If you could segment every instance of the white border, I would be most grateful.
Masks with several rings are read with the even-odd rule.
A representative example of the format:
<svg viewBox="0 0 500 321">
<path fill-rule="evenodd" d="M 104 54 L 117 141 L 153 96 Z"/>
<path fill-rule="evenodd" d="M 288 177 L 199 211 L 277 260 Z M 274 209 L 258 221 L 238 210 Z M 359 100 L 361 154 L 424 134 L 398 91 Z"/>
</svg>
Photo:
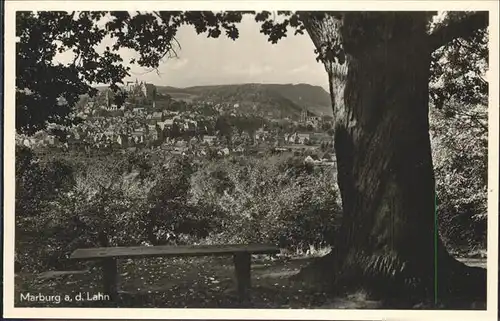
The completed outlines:
<svg viewBox="0 0 500 321">
<path fill-rule="evenodd" d="M 318 1 L 207 1 L 49 1 L 15 1 L 7 0 L 5 4 L 5 73 L 4 90 L 5 94 L 4 129 L 4 286 L 3 299 L 4 317 L 41 318 L 62 318 L 77 317 L 89 319 L 117 318 L 138 319 L 184 319 L 252 319 L 301 320 L 305 319 L 324 320 L 423 320 L 443 320 L 449 318 L 453 320 L 497 320 L 498 273 L 498 148 L 499 144 L 498 109 L 498 68 L 499 10 L 497 1 Z M 67 10 L 71 5 L 71 10 L 225 10 L 370 10 L 375 11 L 390 10 L 405 11 L 419 10 L 423 11 L 438 10 L 489 10 L 490 16 L 489 134 L 488 227 L 488 264 L 487 311 L 429 311 L 407 310 L 335 310 L 317 309 L 313 310 L 213 309 L 100 309 L 78 308 L 14 308 L 14 277 L 13 264 L 15 222 L 14 217 L 14 143 L 15 121 L 14 115 L 15 81 L 15 11 L 24 10 Z"/>
</svg>

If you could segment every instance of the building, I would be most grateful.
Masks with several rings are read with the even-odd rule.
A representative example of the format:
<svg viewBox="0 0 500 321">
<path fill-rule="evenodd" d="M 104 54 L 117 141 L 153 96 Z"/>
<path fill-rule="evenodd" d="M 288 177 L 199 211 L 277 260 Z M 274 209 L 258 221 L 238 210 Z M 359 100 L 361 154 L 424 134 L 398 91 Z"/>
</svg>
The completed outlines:
<svg viewBox="0 0 500 321">
<path fill-rule="evenodd" d="M 304 124 L 308 122 L 316 123 L 320 121 L 321 121 L 322 117 L 321 116 L 317 116 L 305 109 L 304 108 L 301 112 L 300 117 L 300 123 Z"/>
<path fill-rule="evenodd" d="M 287 139 L 289 143 L 302 144 L 304 144 L 310 141 L 310 134 L 306 133 L 295 133 L 291 135 Z"/>
<path fill-rule="evenodd" d="M 106 131 L 105 130 L 104 135 L 105 139 L 112 140 L 115 136 L 115 132 L 110 130 Z"/>
<path fill-rule="evenodd" d="M 156 130 L 156 124 L 148 124 L 148 131 L 151 132 L 155 132 Z"/>
<path fill-rule="evenodd" d="M 174 144 L 175 147 L 178 148 L 182 148 L 183 151 L 185 147 L 186 149 L 187 143 L 186 141 L 181 139 L 182 140 L 177 140 Z"/>
<path fill-rule="evenodd" d="M 166 129 L 165 128 L 165 123 L 163 122 L 157 122 L 156 125 L 162 130 Z"/>
<path fill-rule="evenodd" d="M 54 145 L 60 142 L 59 141 L 54 135 L 48 135 L 46 138 L 46 143 L 49 145 Z"/>
<path fill-rule="evenodd" d="M 156 106 L 156 102 L 157 90 L 155 85 L 146 83 L 143 82 L 141 85 L 141 91 L 146 99 L 149 100 L 151 100 L 153 103 L 153 108 L 157 107 Z"/>
<path fill-rule="evenodd" d="M 144 139 L 145 133 L 143 129 L 139 128 L 140 129 L 135 129 L 131 134 L 131 140 L 135 142 L 136 143 L 140 143 L 144 142 Z"/>
<path fill-rule="evenodd" d="M 162 131 L 163 130 L 166 128 L 169 128 L 173 126 L 174 122 L 174 120 L 172 119 L 167 119 L 161 122 L 156 122 L 156 125 L 158 125 Z"/>
<path fill-rule="evenodd" d="M 126 145 L 127 141 L 126 137 L 123 135 L 118 135 L 117 140 L 116 139 L 117 144 L 123 147 Z"/>
<path fill-rule="evenodd" d="M 151 116 L 151 120 L 156 121 L 154 122 L 159 122 L 163 121 L 163 113 L 161 112 L 153 112 L 153 114 Z"/>
<path fill-rule="evenodd" d="M 205 135 L 204 137 L 203 135 L 203 142 L 209 145 L 213 145 L 214 144 L 216 140 L 216 136 Z"/>
<path fill-rule="evenodd" d="M 299 142 L 299 144 L 304 144 L 308 142 L 309 140 L 310 142 L 310 134 L 300 133 L 297 134 L 297 135 Z"/>
<path fill-rule="evenodd" d="M 131 94 L 135 96 L 140 96 L 147 99 L 148 100 L 153 101 L 153 106 L 154 108 L 156 98 L 157 96 L 157 89 L 155 85 L 148 83 L 142 81 L 140 82 L 136 79 L 135 83 L 130 81 L 126 83 L 126 90 L 127 90 L 129 94 Z"/>
<path fill-rule="evenodd" d="M 192 131 L 196 129 L 196 122 L 190 121 L 186 121 L 185 125 L 184 125 L 186 130 L 190 130 Z"/>
</svg>

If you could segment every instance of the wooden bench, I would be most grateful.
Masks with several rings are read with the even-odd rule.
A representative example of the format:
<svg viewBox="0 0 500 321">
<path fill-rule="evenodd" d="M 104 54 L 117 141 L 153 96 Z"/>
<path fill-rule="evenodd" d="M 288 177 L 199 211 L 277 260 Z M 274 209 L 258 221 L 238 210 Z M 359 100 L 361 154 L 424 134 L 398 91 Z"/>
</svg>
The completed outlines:
<svg viewBox="0 0 500 321">
<path fill-rule="evenodd" d="M 248 299 L 248 290 L 251 285 L 250 271 L 251 269 L 251 254 L 276 254 L 280 252 L 279 248 L 273 245 L 257 244 L 243 244 L 241 245 L 211 245 L 189 246 L 150 246 L 128 247 L 90 248 L 82 249 L 78 249 L 73 252 L 70 258 L 77 260 L 100 260 L 103 268 L 103 280 L 104 290 L 110 297 L 113 302 L 117 303 L 117 284 L 118 278 L 117 263 L 116 259 L 125 258 L 167 257 L 208 256 L 219 256 L 232 255 L 235 268 L 235 275 L 238 295 L 242 301 Z"/>
</svg>

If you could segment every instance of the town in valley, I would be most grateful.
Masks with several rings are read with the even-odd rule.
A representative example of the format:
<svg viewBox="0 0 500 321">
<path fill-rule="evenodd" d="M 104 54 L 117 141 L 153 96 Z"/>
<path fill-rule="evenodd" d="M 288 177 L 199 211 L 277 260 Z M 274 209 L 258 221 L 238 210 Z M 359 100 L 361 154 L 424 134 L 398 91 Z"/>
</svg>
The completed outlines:
<svg viewBox="0 0 500 321">
<path fill-rule="evenodd" d="M 333 153 L 332 116 L 322 112 L 311 112 L 305 104 L 300 105 L 301 97 L 293 101 L 269 92 L 265 84 L 254 84 L 219 86 L 218 90 L 211 90 L 189 93 L 175 92 L 183 90 L 171 87 L 162 87 L 136 80 L 127 83 L 116 92 L 106 87 L 99 87 L 96 96 L 83 95 L 73 113 L 78 122 L 70 128 L 63 129 L 59 126 L 55 125 L 30 137 L 17 136 L 18 141 L 26 146 L 42 151 L 74 152 L 89 156 L 97 154 L 133 151 L 144 149 L 157 150 L 175 154 L 205 156 L 221 156 L 235 154 L 291 153 L 295 156 L 303 156 L 305 161 L 320 165 L 332 165 L 334 161 Z M 320 90 L 328 99 L 328 94 L 322 88 L 305 85 L 298 85 L 308 89 Z M 239 91 L 225 90 L 235 86 Z M 281 85 L 281 87 L 293 87 L 297 85 Z"/>
</svg>

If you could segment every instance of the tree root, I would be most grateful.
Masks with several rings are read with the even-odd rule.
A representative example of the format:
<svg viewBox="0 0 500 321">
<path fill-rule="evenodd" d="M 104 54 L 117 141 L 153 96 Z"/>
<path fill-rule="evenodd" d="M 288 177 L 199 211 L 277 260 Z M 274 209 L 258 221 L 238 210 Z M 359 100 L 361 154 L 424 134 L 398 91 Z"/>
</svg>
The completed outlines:
<svg viewBox="0 0 500 321">
<path fill-rule="evenodd" d="M 338 270 L 338 261 L 335 254 L 332 249 L 331 252 L 322 257 L 315 258 L 309 265 L 301 269 L 300 272 L 290 277 L 290 281 L 299 282 L 324 290 L 328 290 L 330 287 L 330 285 L 334 283 L 336 278 L 335 275 Z"/>
<path fill-rule="evenodd" d="M 427 273 L 418 273 L 422 270 L 417 261 L 404 261 L 394 254 L 386 253 L 379 255 L 350 254 L 343 259 L 337 259 L 336 252 L 332 252 L 315 260 L 297 274 L 293 276 L 292 280 L 328 293 L 335 297 L 347 297 L 351 294 L 362 292 L 367 294 L 369 299 L 382 301 L 385 308 L 397 308 L 470 309 L 474 306 L 485 307 L 486 297 L 486 269 L 468 266 L 458 261 L 446 252 L 441 253 L 436 280 L 434 270 Z"/>
</svg>

